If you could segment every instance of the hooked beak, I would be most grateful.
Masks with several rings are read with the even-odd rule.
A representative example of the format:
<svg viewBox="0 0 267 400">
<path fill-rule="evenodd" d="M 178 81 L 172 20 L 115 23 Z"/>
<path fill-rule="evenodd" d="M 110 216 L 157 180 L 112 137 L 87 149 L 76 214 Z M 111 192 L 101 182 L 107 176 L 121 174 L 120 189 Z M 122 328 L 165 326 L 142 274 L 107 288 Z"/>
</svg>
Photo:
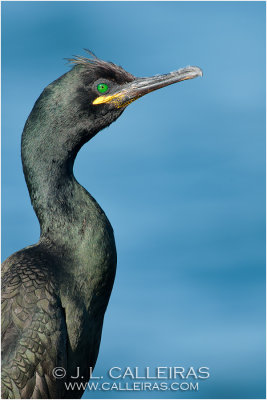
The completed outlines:
<svg viewBox="0 0 267 400">
<path fill-rule="evenodd" d="M 96 98 L 93 102 L 94 106 L 95 105 L 106 103 L 113 104 L 117 108 L 125 107 L 132 102 L 148 93 L 166 86 L 182 81 L 195 78 L 203 75 L 201 68 L 188 66 L 188 67 L 180 69 L 176 71 L 167 74 L 161 75 L 157 75 L 152 77 L 146 78 L 137 78 L 133 81 L 122 86 L 120 90 L 112 94 L 102 95 Z"/>
</svg>

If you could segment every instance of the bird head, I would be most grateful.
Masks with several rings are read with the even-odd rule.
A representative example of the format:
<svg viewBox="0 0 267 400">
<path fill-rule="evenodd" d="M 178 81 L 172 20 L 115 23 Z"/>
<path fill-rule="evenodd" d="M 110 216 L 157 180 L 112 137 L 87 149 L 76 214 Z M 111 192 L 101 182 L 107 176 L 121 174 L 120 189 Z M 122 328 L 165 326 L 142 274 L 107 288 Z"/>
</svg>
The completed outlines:
<svg viewBox="0 0 267 400">
<path fill-rule="evenodd" d="M 194 78 L 202 75 L 202 71 L 197 67 L 188 67 L 163 75 L 158 75 L 147 78 L 138 78 L 127 72 L 123 68 L 112 63 L 101 60 L 90 52 L 91 58 L 77 56 L 68 60 L 74 65 L 72 69 L 46 87 L 35 104 L 25 126 L 22 139 L 22 157 L 32 158 L 32 165 L 37 162 L 49 160 L 63 165 L 67 159 L 72 163 L 82 145 L 91 139 L 94 135 L 117 119 L 130 103 L 150 92 L 174 83 Z"/>
<path fill-rule="evenodd" d="M 91 54 L 91 58 L 77 56 L 68 60 L 76 66 L 73 68 L 79 68 L 81 76 L 81 85 L 78 90 L 81 110 L 87 112 L 89 119 L 93 116 L 95 124 L 99 130 L 108 125 L 117 119 L 129 104 L 148 93 L 172 84 L 197 77 L 202 75 L 201 68 L 189 66 L 167 74 L 152 76 L 153 77 L 138 78 L 124 70 L 123 68 L 112 63 L 104 61 L 96 57 L 91 51 L 87 50 Z"/>
</svg>

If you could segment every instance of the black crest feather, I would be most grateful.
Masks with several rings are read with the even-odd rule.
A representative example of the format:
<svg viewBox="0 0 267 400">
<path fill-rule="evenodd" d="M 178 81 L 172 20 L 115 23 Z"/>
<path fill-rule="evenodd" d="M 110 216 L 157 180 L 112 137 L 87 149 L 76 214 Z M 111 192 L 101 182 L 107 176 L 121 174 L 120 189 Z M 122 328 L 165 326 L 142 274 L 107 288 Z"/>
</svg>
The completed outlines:
<svg viewBox="0 0 267 400">
<path fill-rule="evenodd" d="M 68 62 L 72 64 L 79 65 L 93 69 L 97 69 L 101 75 L 102 72 L 106 76 L 108 76 L 122 82 L 131 82 L 135 77 L 131 74 L 124 70 L 122 67 L 110 62 L 99 59 L 91 50 L 85 49 L 84 50 L 91 55 L 91 59 L 87 57 L 78 55 L 74 55 L 73 58 L 67 58 Z"/>
</svg>

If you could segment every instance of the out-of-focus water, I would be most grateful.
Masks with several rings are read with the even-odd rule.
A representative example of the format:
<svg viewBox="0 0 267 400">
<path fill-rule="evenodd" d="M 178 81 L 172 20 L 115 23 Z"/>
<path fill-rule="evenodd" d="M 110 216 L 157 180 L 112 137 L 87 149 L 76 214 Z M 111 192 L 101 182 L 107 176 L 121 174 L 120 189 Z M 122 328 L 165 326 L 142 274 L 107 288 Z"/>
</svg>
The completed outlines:
<svg viewBox="0 0 267 400">
<path fill-rule="evenodd" d="M 69 69 L 63 58 L 82 53 L 84 47 L 90 48 L 101 58 L 115 62 L 137 76 L 147 76 L 171 71 L 187 65 L 198 65 L 204 70 L 204 77 L 165 88 L 144 97 L 131 105 L 117 122 L 99 134 L 81 150 L 75 165 L 75 174 L 78 180 L 95 197 L 107 214 L 114 228 L 118 252 L 118 270 L 114 288 L 105 319 L 101 348 L 94 374 L 111 383 L 132 384 L 140 379 L 108 380 L 106 374 L 110 367 L 139 367 L 140 372 L 146 368 L 181 366 L 185 368 L 210 367 L 209 379 L 191 379 L 199 384 L 199 390 L 134 391 L 98 390 L 85 393 L 84 398 L 265 398 L 265 2 L 66 2 L 3 2 L 2 10 L 2 258 L 38 240 L 39 227 L 31 206 L 22 172 L 20 157 L 20 137 L 26 119 L 35 101 L 45 86 Z"/>
</svg>

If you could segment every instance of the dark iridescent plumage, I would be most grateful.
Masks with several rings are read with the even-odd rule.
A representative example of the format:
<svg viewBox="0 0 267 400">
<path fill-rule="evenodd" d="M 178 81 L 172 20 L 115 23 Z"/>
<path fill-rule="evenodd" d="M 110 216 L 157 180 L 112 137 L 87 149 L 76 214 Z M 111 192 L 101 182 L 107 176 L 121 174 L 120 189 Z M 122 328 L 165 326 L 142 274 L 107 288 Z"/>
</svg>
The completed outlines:
<svg viewBox="0 0 267 400">
<path fill-rule="evenodd" d="M 104 212 L 93 198 L 76 180 L 73 174 L 73 163 L 80 148 L 98 132 L 117 119 L 129 103 L 144 94 L 163 86 L 200 75 L 200 69 L 192 67 L 166 75 L 153 78 L 137 78 L 115 65 L 101 60 L 76 57 L 73 61 L 76 65 L 67 73 L 46 87 L 36 103 L 25 125 L 22 137 L 22 159 L 24 173 L 33 206 L 41 227 L 40 241 L 12 255 L 3 263 L 2 296 L 2 398 L 80 398 L 84 389 L 66 390 L 65 382 L 76 381 L 70 376 L 76 376 L 78 366 L 80 371 L 79 383 L 89 381 L 90 367 L 94 367 L 97 358 L 101 336 L 103 319 L 114 281 L 116 266 L 116 249 L 112 228 Z M 54 367 L 63 367 L 67 373 L 65 379 L 56 379 L 53 375 Z M 104 82 L 109 88 L 108 98 L 97 92 L 98 82 Z M 92 103 L 100 97 L 97 105 Z"/>
</svg>

